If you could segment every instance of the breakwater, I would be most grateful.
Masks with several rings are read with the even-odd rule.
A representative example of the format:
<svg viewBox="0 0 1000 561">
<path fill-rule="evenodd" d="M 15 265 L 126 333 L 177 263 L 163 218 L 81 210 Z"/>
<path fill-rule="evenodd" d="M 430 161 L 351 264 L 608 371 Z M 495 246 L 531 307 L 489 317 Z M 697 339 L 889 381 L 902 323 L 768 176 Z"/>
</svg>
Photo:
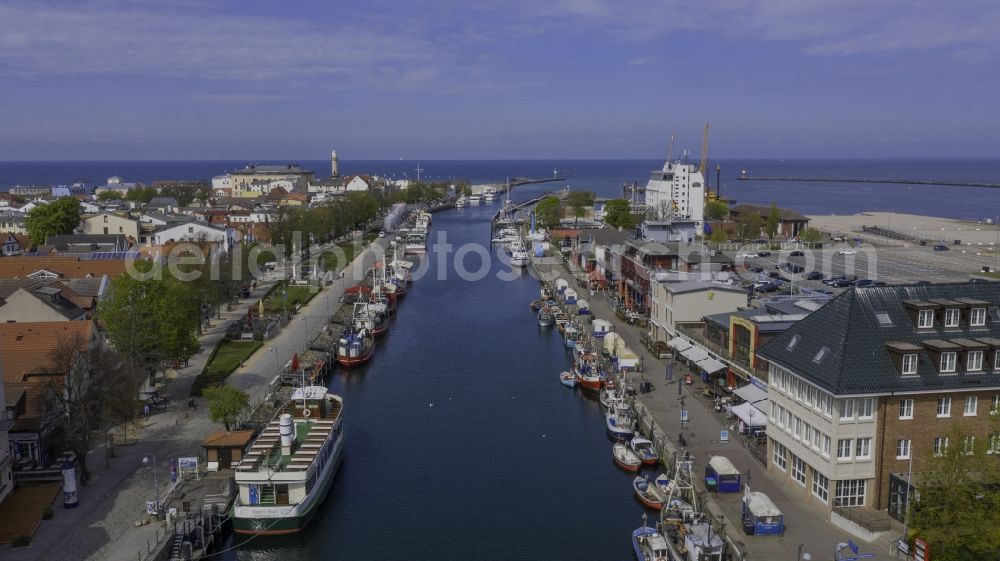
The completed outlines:
<svg viewBox="0 0 1000 561">
<path fill-rule="evenodd" d="M 929 179 L 870 178 L 834 178 L 812 177 L 788 177 L 766 176 L 746 176 L 742 175 L 737 178 L 742 181 L 771 181 L 794 182 L 841 183 L 861 183 L 915 185 L 926 185 L 956 187 L 1000 188 L 1000 183 L 985 182 Z"/>
</svg>

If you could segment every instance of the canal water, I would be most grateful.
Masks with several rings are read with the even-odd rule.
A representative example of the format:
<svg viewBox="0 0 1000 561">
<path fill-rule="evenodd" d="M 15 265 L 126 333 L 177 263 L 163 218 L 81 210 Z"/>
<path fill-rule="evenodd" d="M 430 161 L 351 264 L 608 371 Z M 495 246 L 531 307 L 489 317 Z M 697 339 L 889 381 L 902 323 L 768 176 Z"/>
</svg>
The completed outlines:
<svg viewBox="0 0 1000 561">
<path fill-rule="evenodd" d="M 494 259 L 490 273 L 474 283 L 459 278 L 451 261 L 463 243 L 489 244 L 489 221 L 498 204 L 435 213 L 431 233 L 432 243 L 445 231 L 451 252 L 432 247 L 427 256 L 430 272 L 411 286 L 388 333 L 367 367 L 334 376 L 329 387 L 344 398 L 348 441 L 347 454 L 329 495 L 305 533 L 292 537 L 251 539 L 223 558 L 246 560 L 502 560 L 608 559 L 631 557 L 630 532 L 642 524 L 642 507 L 632 496 L 631 477 L 614 466 L 599 403 L 559 384 L 558 374 L 570 364 L 561 337 L 553 328 L 538 328 L 528 304 L 538 296 L 538 282 L 525 273 L 515 280 L 500 280 L 498 274 L 510 268 Z M 465 269 L 476 271 L 482 260 L 472 253 L 464 259 Z M 437 279 L 438 264 L 447 259 L 447 278 Z"/>
</svg>

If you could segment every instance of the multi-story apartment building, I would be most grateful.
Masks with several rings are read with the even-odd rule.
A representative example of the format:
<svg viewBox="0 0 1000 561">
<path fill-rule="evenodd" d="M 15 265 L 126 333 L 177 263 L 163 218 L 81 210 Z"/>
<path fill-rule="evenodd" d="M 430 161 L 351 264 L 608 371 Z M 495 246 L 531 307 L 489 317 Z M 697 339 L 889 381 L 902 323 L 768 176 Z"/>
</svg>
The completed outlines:
<svg viewBox="0 0 1000 561">
<path fill-rule="evenodd" d="M 785 474 L 791 486 L 801 488 L 802 496 L 831 507 L 869 507 L 902 518 L 910 486 L 907 473 L 912 469 L 914 484 L 922 470 L 930 469 L 928 461 L 951 446 L 961 446 L 969 453 L 982 453 L 985 461 L 999 461 L 991 453 L 1000 449 L 1000 434 L 992 414 L 1000 404 L 1000 283 L 957 283 L 919 286 L 889 286 L 851 289 L 800 321 L 759 350 L 758 355 L 769 363 L 769 387 L 768 470 Z"/>
<path fill-rule="evenodd" d="M 249 165 L 242 169 L 230 173 L 228 182 L 221 178 L 213 178 L 213 190 L 224 190 L 223 185 L 227 184 L 232 197 L 247 197 L 254 198 L 267 195 L 270 188 L 289 185 L 295 188 L 305 189 L 308 184 L 314 180 L 314 172 L 299 167 L 296 163 L 287 165 Z"/>
<path fill-rule="evenodd" d="M 680 219 L 694 221 L 696 233 L 702 234 L 704 226 L 705 189 L 705 180 L 697 165 L 688 163 L 666 161 L 662 169 L 653 171 L 644 191 L 645 208 L 660 220 Z"/>
</svg>

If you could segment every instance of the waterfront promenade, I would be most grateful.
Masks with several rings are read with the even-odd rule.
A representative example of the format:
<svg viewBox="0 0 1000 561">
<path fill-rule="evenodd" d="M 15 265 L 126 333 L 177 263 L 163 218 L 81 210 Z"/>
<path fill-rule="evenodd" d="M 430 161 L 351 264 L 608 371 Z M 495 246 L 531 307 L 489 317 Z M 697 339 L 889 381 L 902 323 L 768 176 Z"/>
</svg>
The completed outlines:
<svg viewBox="0 0 1000 561">
<path fill-rule="evenodd" d="M 139 432 L 131 444 L 114 446 L 114 457 L 105 462 L 106 450 L 103 444 L 94 448 L 87 457 L 92 479 L 80 489 L 80 507 L 70 510 L 62 508 L 60 499 L 53 507 L 54 518 L 40 525 L 29 548 L 16 549 L 0 545 L 0 557 L 7 561 L 55 560 L 63 561 L 141 561 L 163 534 L 163 523 L 135 526 L 135 522 L 143 518 L 145 502 L 153 497 L 153 476 L 150 468 L 143 465 L 142 458 L 153 453 L 158 460 L 158 477 L 161 497 L 169 487 L 169 459 L 181 456 L 197 456 L 202 453 L 201 441 L 222 426 L 209 420 L 207 406 L 199 397 L 196 410 L 187 407 L 191 385 L 204 366 L 217 342 L 225 336 L 225 325 L 245 315 L 279 278 L 272 277 L 259 282 L 253 294 L 231 310 L 221 312 L 222 320 L 213 319 L 211 327 L 200 337 L 201 349 L 161 390 L 170 400 L 171 406 L 139 421 Z M 276 373 L 275 354 L 283 365 L 295 352 L 300 351 L 337 308 L 344 288 L 353 282 L 352 276 L 362 274 L 376 259 L 375 252 L 367 250 L 357 256 L 345 271 L 346 278 L 336 279 L 299 311 L 274 339 L 268 341 L 240 368 L 226 382 L 249 393 L 251 404 L 261 400 Z"/>
<path fill-rule="evenodd" d="M 792 493 L 781 478 L 768 472 L 742 443 L 743 439 L 733 428 L 721 422 L 708 401 L 700 396 L 702 385 L 696 373 L 675 362 L 672 381 L 666 381 L 667 363 L 671 360 L 655 358 L 641 342 L 642 329 L 617 319 L 610 296 L 606 292 L 590 297 L 581 293 L 590 303 L 594 317 L 610 321 L 615 332 L 622 336 L 629 348 L 641 356 L 644 372 L 628 374 L 629 381 L 637 388 L 641 380 L 651 380 L 653 392 L 638 395 L 638 400 L 652 415 L 660 429 L 665 433 L 671 448 L 676 449 L 680 432 L 681 398 L 685 403 L 689 420 L 683 433 L 687 442 L 687 449 L 695 459 L 693 472 L 697 489 L 704 491 L 702 475 L 709 456 L 725 455 L 743 472 L 751 490 L 766 493 L 784 513 L 786 531 L 782 537 L 760 537 L 746 536 L 740 527 L 742 494 L 709 494 L 709 509 L 715 516 L 724 515 L 726 532 L 745 555 L 742 559 L 751 561 L 796 560 L 799 545 L 817 561 L 833 559 L 834 548 L 838 542 L 854 541 L 864 553 L 873 553 L 876 559 L 895 559 L 891 552 L 891 538 L 887 536 L 869 544 L 830 523 L 830 512 L 804 500 L 801 492 Z M 563 259 L 557 258 L 539 268 L 552 268 L 560 273 L 551 277 L 543 273 L 544 278 L 572 278 L 572 274 Z M 692 374 L 697 382 L 678 391 L 678 381 L 685 374 Z M 722 429 L 730 430 L 729 443 L 719 442 Z"/>
</svg>

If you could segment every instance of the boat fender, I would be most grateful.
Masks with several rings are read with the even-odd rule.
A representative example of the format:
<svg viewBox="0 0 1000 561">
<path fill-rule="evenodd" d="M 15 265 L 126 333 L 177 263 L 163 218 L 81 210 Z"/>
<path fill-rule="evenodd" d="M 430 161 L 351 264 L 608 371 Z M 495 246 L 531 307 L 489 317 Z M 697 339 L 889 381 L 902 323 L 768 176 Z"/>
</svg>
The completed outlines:
<svg viewBox="0 0 1000 561">
<path fill-rule="evenodd" d="M 311 413 L 312 412 L 308 409 L 304 409 L 303 412 L 303 417 L 308 418 L 310 417 Z"/>
</svg>

